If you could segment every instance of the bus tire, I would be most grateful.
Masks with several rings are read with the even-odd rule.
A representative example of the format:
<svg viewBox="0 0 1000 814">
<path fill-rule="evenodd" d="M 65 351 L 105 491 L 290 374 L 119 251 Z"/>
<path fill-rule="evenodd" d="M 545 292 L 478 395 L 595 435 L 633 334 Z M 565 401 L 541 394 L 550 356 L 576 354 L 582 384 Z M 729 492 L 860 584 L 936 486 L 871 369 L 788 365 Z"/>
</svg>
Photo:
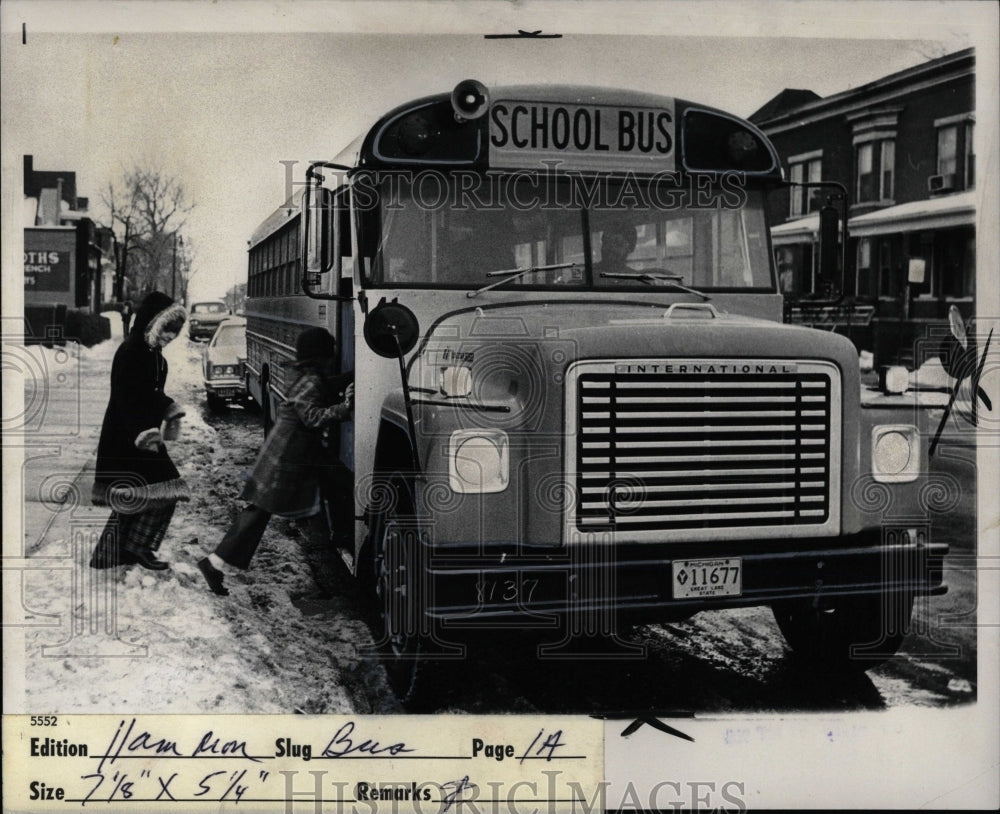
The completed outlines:
<svg viewBox="0 0 1000 814">
<path fill-rule="evenodd" d="M 263 429 L 265 437 L 269 434 L 274 425 L 273 398 L 270 389 L 269 376 L 265 375 L 261 384 L 261 406 Z"/>
<path fill-rule="evenodd" d="M 383 655 L 383 662 L 391 686 L 401 703 L 412 711 L 427 707 L 430 702 L 426 655 L 428 640 L 420 629 L 421 621 L 418 575 L 419 567 L 417 545 L 408 531 L 414 519 L 412 491 L 400 475 L 388 481 L 384 508 L 376 515 L 371 538 L 371 582 L 376 622 L 376 639 Z"/>
<path fill-rule="evenodd" d="M 246 408 L 255 411 L 260 410 L 260 404 L 253 398 L 250 383 L 251 381 L 248 373 L 245 380 L 245 389 L 246 395 L 243 402 Z"/>
<path fill-rule="evenodd" d="M 812 600 L 797 600 L 775 604 L 772 609 L 779 628 L 794 653 L 809 665 L 839 672 L 864 672 L 885 662 L 896 653 L 907 635 L 914 602 L 914 594 L 907 592 L 832 598 L 817 608 Z"/>
</svg>

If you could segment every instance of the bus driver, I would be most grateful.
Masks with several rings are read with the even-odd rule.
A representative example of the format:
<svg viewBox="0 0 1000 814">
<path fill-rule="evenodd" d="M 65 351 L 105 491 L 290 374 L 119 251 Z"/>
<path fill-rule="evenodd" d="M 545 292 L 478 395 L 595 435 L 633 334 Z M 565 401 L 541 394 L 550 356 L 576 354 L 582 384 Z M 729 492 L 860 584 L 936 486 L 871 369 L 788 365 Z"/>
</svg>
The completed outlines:
<svg viewBox="0 0 1000 814">
<path fill-rule="evenodd" d="M 625 222 L 617 221 L 607 225 L 602 232 L 600 249 L 601 253 L 601 259 L 594 267 L 596 273 L 632 273 L 636 272 L 625 261 L 635 249 L 637 242 L 637 236 L 634 227 Z"/>
</svg>

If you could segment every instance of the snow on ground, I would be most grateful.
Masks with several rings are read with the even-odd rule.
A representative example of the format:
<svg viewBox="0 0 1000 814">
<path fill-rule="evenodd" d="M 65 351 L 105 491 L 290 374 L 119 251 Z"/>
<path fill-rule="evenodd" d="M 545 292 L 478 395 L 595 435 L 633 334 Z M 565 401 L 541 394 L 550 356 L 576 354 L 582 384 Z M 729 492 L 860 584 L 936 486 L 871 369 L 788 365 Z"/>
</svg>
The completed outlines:
<svg viewBox="0 0 1000 814">
<path fill-rule="evenodd" d="M 241 504 L 235 499 L 261 438 L 246 438 L 246 421 L 226 440 L 203 418 L 199 345 L 181 337 L 165 349 L 170 370 L 166 391 L 187 410 L 180 439 L 168 444 L 172 458 L 191 487 L 193 500 L 179 504 L 159 555 L 172 565 L 168 571 L 154 572 L 133 566 L 98 572 L 86 566 L 92 544 L 84 545 L 83 560 L 70 569 L 33 572 L 26 576 L 26 602 L 34 613 L 60 619 L 58 627 L 29 629 L 25 637 L 26 712 L 246 713 L 388 711 L 395 703 L 378 671 L 359 657 L 359 643 L 370 642 L 370 632 L 356 612 L 319 592 L 302 545 L 306 531 L 282 520 L 273 521 L 251 570 L 226 577 L 232 594 L 224 599 L 210 594 L 195 564 L 212 549 Z M 83 504 L 58 516 L 31 556 L 67 559 L 73 523 L 85 519 L 90 534 L 98 534 L 109 513 L 88 505 L 94 455 L 107 394 L 84 392 L 88 426 L 75 442 L 92 452 L 79 481 Z M 66 353 L 79 362 L 80 381 L 92 386 L 108 382 L 111 360 L 120 340 L 116 338 L 92 348 L 30 348 L 42 370 L 57 370 Z M 74 399 L 73 381 L 48 381 L 50 398 Z M 101 596 L 112 595 L 116 606 L 112 622 L 102 610 Z M 26 511 L 41 511 L 40 504 L 26 504 Z M 372 702 L 370 687 L 380 688 Z M 108 656 L 125 649 L 129 655 Z"/>
<path fill-rule="evenodd" d="M 54 616 L 49 626 L 26 629 L 26 712 L 272 713 L 400 713 L 379 663 L 366 654 L 373 644 L 356 584 L 339 567 L 327 543 L 309 526 L 273 519 L 250 570 L 226 577 L 232 595 L 222 599 L 209 593 L 195 564 L 213 548 L 240 507 L 239 491 L 263 438 L 259 416 L 236 408 L 219 417 L 205 412 L 199 365 L 203 346 L 181 337 L 165 351 L 170 367 L 167 392 L 188 410 L 180 439 L 169 444 L 172 457 L 192 488 L 193 500 L 179 506 L 159 555 L 171 563 L 170 571 L 153 573 L 134 566 L 100 573 L 86 567 L 92 543 L 73 573 L 70 546 L 75 521 L 85 522 L 90 533 L 100 532 L 108 512 L 85 504 L 68 511 L 36 501 L 24 504 L 41 536 L 28 555 L 55 560 L 57 566 L 24 572 L 25 604 L 38 619 Z M 634 663 L 551 661 L 540 671 L 531 641 L 485 642 L 464 663 L 448 665 L 440 674 L 442 711 L 461 713 L 556 711 L 575 712 L 640 706 L 716 710 L 856 709 L 965 703 L 976 698 L 975 636 L 962 642 L 964 658 L 945 660 L 919 650 L 851 681 L 805 675 L 788 656 L 768 609 L 750 608 L 700 615 L 688 621 L 643 626 L 634 640 L 649 645 L 649 658 Z M 50 372 L 33 383 L 53 401 L 80 402 L 84 413 L 79 434 L 66 443 L 65 455 L 84 471 L 78 479 L 85 502 L 89 494 L 93 456 L 106 400 L 111 360 L 119 339 L 88 349 L 24 349 L 35 359 L 32 368 Z M 951 568 L 947 596 L 933 599 L 937 616 L 974 607 L 975 577 L 958 580 Z M 958 538 L 974 540 L 974 481 L 956 458 L 952 466 L 971 502 L 947 523 L 956 525 Z M 95 595 L 103 595 L 95 578 L 107 578 L 117 605 L 112 625 L 95 608 Z M 144 652 L 107 657 L 108 644 L 146 647 Z M 72 409 L 52 410 L 50 416 L 73 415 Z M 79 376 L 59 377 L 65 369 L 79 369 Z"/>
</svg>

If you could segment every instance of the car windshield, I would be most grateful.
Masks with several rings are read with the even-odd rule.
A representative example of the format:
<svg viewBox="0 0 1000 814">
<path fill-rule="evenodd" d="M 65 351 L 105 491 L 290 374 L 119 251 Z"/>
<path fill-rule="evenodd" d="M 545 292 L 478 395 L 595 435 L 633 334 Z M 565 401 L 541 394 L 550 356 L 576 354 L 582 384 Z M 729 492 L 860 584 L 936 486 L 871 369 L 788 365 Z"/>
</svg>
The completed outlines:
<svg viewBox="0 0 1000 814">
<path fill-rule="evenodd" d="M 222 326 L 216 333 L 213 342 L 213 347 L 240 348 L 246 347 L 246 334 L 245 327 L 241 326 Z"/>
<path fill-rule="evenodd" d="M 774 290 L 768 253 L 763 191 L 738 187 L 656 192 L 649 181 L 610 182 L 585 188 L 581 179 L 568 179 L 547 189 L 538 178 L 507 176 L 505 184 L 496 184 L 487 206 L 473 196 L 462 198 L 461 189 L 447 190 L 444 185 L 459 183 L 449 176 L 437 175 L 438 189 L 432 202 L 416 180 L 394 181 L 392 188 L 384 187 L 380 219 L 380 244 L 369 281 L 375 285 L 480 288 L 491 281 L 485 274 L 501 270 L 538 269 L 510 280 L 504 287 L 546 288 L 645 289 L 677 283 L 700 290 L 723 289 Z"/>
<path fill-rule="evenodd" d="M 218 303 L 199 303 L 194 305 L 193 305 L 191 310 L 192 314 L 215 314 L 224 313 L 226 309 L 225 305 Z"/>
</svg>

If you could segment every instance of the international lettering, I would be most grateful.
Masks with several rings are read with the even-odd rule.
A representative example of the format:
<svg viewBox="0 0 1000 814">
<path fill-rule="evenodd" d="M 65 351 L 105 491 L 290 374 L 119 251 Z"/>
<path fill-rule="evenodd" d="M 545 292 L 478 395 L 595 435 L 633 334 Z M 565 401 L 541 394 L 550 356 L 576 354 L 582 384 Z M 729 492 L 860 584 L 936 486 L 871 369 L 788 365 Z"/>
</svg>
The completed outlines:
<svg viewBox="0 0 1000 814">
<path fill-rule="evenodd" d="M 796 372 L 797 366 L 793 364 L 755 363 L 622 363 L 615 366 L 615 374 L 673 374 L 682 375 L 703 374 L 756 375 L 789 374 Z"/>
</svg>

